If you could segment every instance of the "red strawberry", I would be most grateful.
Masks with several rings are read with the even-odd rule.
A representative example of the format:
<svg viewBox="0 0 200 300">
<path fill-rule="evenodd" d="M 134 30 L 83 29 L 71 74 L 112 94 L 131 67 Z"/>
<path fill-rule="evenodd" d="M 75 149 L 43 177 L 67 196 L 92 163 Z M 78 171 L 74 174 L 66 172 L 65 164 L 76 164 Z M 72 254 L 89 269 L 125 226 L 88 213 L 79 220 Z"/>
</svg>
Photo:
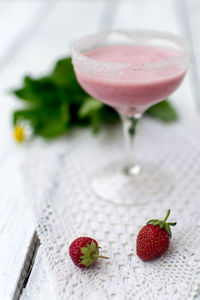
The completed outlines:
<svg viewBox="0 0 200 300">
<path fill-rule="evenodd" d="M 98 258 L 107 258 L 109 257 L 101 256 L 99 254 L 99 248 L 97 241 L 89 237 L 79 237 L 72 242 L 69 248 L 69 253 L 71 258 L 75 265 L 81 268 L 84 268 L 89 266 L 95 262 Z"/>
<path fill-rule="evenodd" d="M 177 222 L 173 223 L 166 223 L 166 221 L 170 213 L 170 210 L 168 210 L 167 214 L 164 220 L 153 219 L 148 221 L 146 226 L 142 227 L 138 234 L 136 244 L 136 252 L 138 256 L 139 257 L 144 261 L 148 261 L 158 257 L 162 255 L 168 248 L 170 243 L 171 233 L 170 225 L 171 226 L 175 226 Z"/>
</svg>

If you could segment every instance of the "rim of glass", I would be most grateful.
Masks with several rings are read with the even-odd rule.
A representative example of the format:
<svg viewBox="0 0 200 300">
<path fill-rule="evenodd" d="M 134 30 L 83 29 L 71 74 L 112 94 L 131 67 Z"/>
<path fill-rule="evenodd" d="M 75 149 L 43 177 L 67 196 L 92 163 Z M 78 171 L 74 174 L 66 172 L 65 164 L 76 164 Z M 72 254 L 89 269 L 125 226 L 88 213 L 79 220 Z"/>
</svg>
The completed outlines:
<svg viewBox="0 0 200 300">
<path fill-rule="evenodd" d="M 77 40 L 72 44 L 72 55 L 73 63 L 76 64 L 76 60 L 85 64 L 90 64 L 88 65 L 94 64 L 99 67 L 111 69 L 109 68 L 113 67 L 119 69 L 123 68 L 127 68 L 131 67 L 135 71 L 140 71 L 144 70 L 145 71 L 154 67 L 158 68 L 159 67 L 163 67 L 163 65 L 167 65 L 172 64 L 185 59 L 189 61 L 191 50 L 190 44 L 188 42 L 184 37 L 166 31 L 150 30 L 123 30 L 119 29 L 117 30 L 111 30 L 99 32 L 95 34 L 88 35 Z M 163 59 L 155 61 L 148 63 L 143 63 L 139 66 L 129 63 L 117 63 L 101 61 L 90 58 L 83 53 L 81 53 L 80 47 L 83 43 L 85 45 L 90 43 L 94 40 L 98 39 L 97 46 L 99 41 L 104 39 L 111 34 L 115 34 L 114 33 L 123 35 L 131 39 L 131 35 L 140 36 L 148 38 L 157 38 L 161 40 L 166 40 L 170 41 L 179 46 L 181 50 L 179 55 L 173 57 L 169 59 Z"/>
</svg>

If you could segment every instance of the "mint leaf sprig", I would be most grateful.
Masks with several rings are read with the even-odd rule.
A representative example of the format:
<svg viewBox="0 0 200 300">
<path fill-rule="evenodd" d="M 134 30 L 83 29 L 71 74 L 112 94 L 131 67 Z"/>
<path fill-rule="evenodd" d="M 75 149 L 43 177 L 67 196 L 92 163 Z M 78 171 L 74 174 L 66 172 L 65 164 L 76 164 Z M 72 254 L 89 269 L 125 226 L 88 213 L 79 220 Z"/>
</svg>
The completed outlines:
<svg viewBox="0 0 200 300">
<path fill-rule="evenodd" d="M 114 109 L 106 105 L 91 97 L 81 88 L 76 79 L 71 60 L 71 56 L 58 61 L 55 66 L 52 72 L 43 77 L 37 79 L 27 76 L 24 78 L 22 87 L 16 90 L 12 91 L 17 97 L 24 102 L 24 109 L 16 110 L 13 114 L 13 124 L 15 127 L 19 120 L 27 120 L 32 125 L 34 135 L 39 135 L 45 138 L 54 138 L 66 133 L 74 127 L 79 126 L 83 127 L 87 126 L 91 127 L 94 133 L 99 131 L 101 124 L 105 123 L 110 124 L 116 123 L 120 118 Z M 165 122 L 172 122 L 177 120 L 177 114 L 169 102 L 166 100 L 151 107 L 145 114 Z"/>
</svg>

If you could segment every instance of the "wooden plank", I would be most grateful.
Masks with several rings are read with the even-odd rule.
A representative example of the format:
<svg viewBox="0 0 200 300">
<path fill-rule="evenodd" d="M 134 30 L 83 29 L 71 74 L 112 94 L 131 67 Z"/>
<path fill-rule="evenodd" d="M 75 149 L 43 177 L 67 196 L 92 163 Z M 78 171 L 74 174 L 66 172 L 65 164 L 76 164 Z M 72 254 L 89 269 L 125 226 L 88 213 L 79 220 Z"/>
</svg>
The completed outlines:
<svg viewBox="0 0 200 300">
<path fill-rule="evenodd" d="M 4 2 L 0 2 L 0 29 L 1 27 L 0 34 L 1 45 L 0 50 L 0 59 L 4 53 L 8 50 L 14 39 L 16 39 L 16 36 L 20 35 L 24 28 L 30 24 L 30 20 L 35 13 L 37 12 L 40 5 L 40 3 L 36 2 L 32 3 L 23 1 L 18 2 L 14 1 L 2 1 Z"/>
<path fill-rule="evenodd" d="M 0 1 L 0 18 L 1 20 L 4 16 L 5 17 L 6 14 L 10 12 L 9 11 L 11 7 L 12 4 L 9 0 L 9 4 L 8 1 L 4 0 L 5 1 Z"/>
<path fill-rule="evenodd" d="M 8 5 L 10 1 L 7 2 L 8 6 L 6 11 L 0 19 L 0 28 L 3 28 L 0 32 L 1 45 L 0 52 L 0 72 L 10 63 L 15 55 L 19 52 L 20 48 L 24 46 L 24 44 L 33 34 L 36 30 L 39 25 L 44 21 L 49 12 L 56 3 L 53 1 L 44 2 L 39 1 L 33 2 L 32 1 L 28 2 L 23 0 L 24 1 L 11 1 L 12 5 Z M 3 7 L 5 12 L 5 2 Z"/>
<path fill-rule="evenodd" d="M 19 70 L 14 68 L 14 64 L 10 64 L 8 70 L 0 68 L 0 80 L 1 84 L 0 89 L 1 108 L 0 113 L 1 124 L 0 129 L 1 138 L 0 141 L 0 164 L 1 168 L 0 177 L 0 190 L 1 194 L 0 209 L 0 299 L 5 300 L 17 299 L 17 291 L 16 289 L 17 283 L 22 284 L 20 276 L 27 267 L 27 263 L 30 258 L 26 255 L 31 253 L 29 248 L 35 229 L 32 213 L 24 191 L 24 186 L 22 174 L 22 163 L 26 152 L 26 148 L 17 146 L 13 141 L 11 127 L 9 121 L 12 108 L 14 103 L 13 98 L 9 96 L 8 91 L 19 78 Z M 24 45 L 26 41 L 24 34 L 24 27 L 28 33 L 33 33 L 33 21 L 32 14 L 39 14 L 43 6 L 40 2 L 14 1 L 0 1 L 0 29 L 1 46 L 0 53 L 0 62 L 4 62 L 8 57 L 8 53 L 14 53 L 14 57 L 20 49 L 19 45 Z"/>
<path fill-rule="evenodd" d="M 57 299 L 54 292 L 52 278 L 49 273 L 48 270 L 48 265 L 46 259 L 46 258 L 43 252 L 42 247 L 40 247 L 38 251 L 36 259 L 31 273 L 29 279 L 28 283 L 21 296 L 20 300 L 30 300 L 34 299 L 41 300 L 47 299 L 50 300 L 55 300 Z"/>
<path fill-rule="evenodd" d="M 12 153 L 12 158 L 7 159 L 1 166 L 1 170 L 0 179 L 1 183 L 0 190 L 1 193 L 0 210 L 1 219 L 0 217 L 0 264 L 0 299 L 8 300 L 12 299 L 24 262 L 35 227 L 29 205 L 25 197 L 22 177 L 20 169 L 21 159 L 19 155 Z"/>
<path fill-rule="evenodd" d="M 40 244 L 40 242 L 39 240 L 36 232 L 34 232 L 33 237 L 29 246 L 29 247 L 24 263 L 23 267 L 20 273 L 20 274 L 15 290 L 13 297 L 13 300 L 19 299 L 21 295 L 23 290 L 26 286 L 35 263 L 35 259 L 37 255 Z"/>
<path fill-rule="evenodd" d="M 115 17 L 114 28 L 134 29 L 165 30 L 175 33 L 180 33 L 180 28 L 177 17 L 173 0 L 148 0 L 150 1 L 142 0 L 143 1 L 137 0 L 133 1 L 125 0 L 120 2 L 120 6 Z"/>
<path fill-rule="evenodd" d="M 99 20 L 102 14 L 104 4 L 107 0 L 99 1 L 84 0 L 69 1 L 61 0 L 55 3 L 57 4 L 40 27 L 35 35 L 28 41 L 26 43 L 15 60 L 13 67 L 17 68 L 21 71 L 23 67 L 25 71 L 36 75 L 45 71 L 52 66 L 53 62 L 60 57 L 70 55 L 72 42 L 79 37 L 92 33 L 99 27 Z"/>
<path fill-rule="evenodd" d="M 190 66 L 191 72 L 191 83 L 193 87 L 194 96 L 196 101 L 196 106 L 198 110 L 198 113 L 200 113 L 200 96 L 199 92 L 200 78 L 200 59 L 199 55 L 200 43 L 199 37 L 200 27 L 200 21 L 199 23 L 200 15 L 200 4 L 199 0 L 187 0 L 181 1 L 179 0 L 179 9 L 182 14 L 182 18 L 181 19 L 183 28 L 184 28 L 191 43 L 192 49 L 191 68 Z"/>
</svg>

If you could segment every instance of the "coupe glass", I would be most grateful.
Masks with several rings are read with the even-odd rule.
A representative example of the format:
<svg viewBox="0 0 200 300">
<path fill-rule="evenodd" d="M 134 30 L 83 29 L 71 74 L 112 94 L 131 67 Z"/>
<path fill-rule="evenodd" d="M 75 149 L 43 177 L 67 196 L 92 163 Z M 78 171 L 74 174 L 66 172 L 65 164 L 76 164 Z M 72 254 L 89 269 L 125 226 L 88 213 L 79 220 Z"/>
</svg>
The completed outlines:
<svg viewBox="0 0 200 300">
<path fill-rule="evenodd" d="M 181 83 L 187 71 L 190 57 L 190 46 L 183 38 L 170 33 L 144 30 L 140 31 L 117 30 L 94 34 L 80 39 L 73 44 L 72 51 L 73 66 L 78 80 L 83 89 L 89 94 L 100 101 L 114 108 L 120 115 L 123 125 L 123 129 L 125 140 L 125 149 L 123 155 L 124 159 L 116 163 L 99 172 L 92 183 L 93 191 L 102 199 L 122 204 L 139 204 L 159 199 L 165 196 L 169 193 L 171 188 L 170 181 L 166 174 L 158 168 L 149 164 L 135 162 L 132 147 L 133 133 L 135 124 L 145 111 L 152 105 L 163 100 L 176 90 Z M 153 50 L 167 53 L 170 55 L 148 55 Z M 135 50 L 138 54 L 138 60 L 134 58 L 134 64 L 131 56 Z M 152 188 L 152 175 L 155 179 L 155 183 Z M 131 52 L 129 47 L 134 47 Z M 109 51 L 113 52 L 109 57 Z M 134 198 L 141 200 L 134 201 Z M 103 56 L 97 53 L 103 53 Z"/>
</svg>

